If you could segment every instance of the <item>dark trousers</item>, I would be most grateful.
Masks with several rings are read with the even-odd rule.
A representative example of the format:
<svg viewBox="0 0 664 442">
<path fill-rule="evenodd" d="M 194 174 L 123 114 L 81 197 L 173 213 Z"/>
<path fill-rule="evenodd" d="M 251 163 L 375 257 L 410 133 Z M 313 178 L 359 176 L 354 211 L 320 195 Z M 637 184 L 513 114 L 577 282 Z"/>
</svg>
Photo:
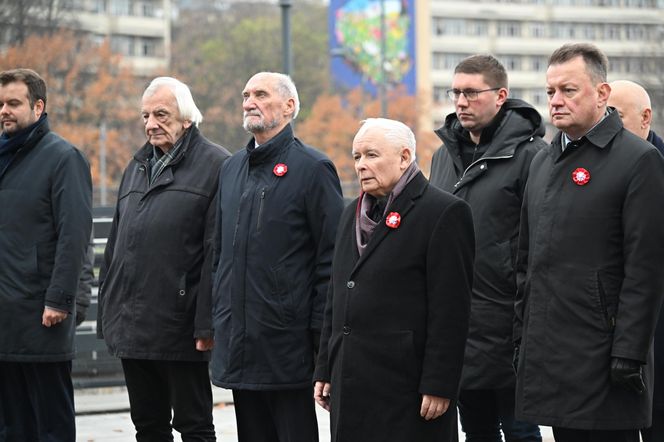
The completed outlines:
<svg viewBox="0 0 664 442">
<path fill-rule="evenodd" d="M 586 430 L 572 429 L 557 427 L 553 427 L 554 440 L 557 442 L 639 442 L 639 432 L 637 429 L 631 430 Z"/>
<path fill-rule="evenodd" d="M 136 430 L 136 440 L 140 442 L 158 442 L 173 441 L 172 429 L 180 432 L 183 442 L 204 441 L 216 441 L 212 415 L 212 395 L 207 362 L 142 360 L 130 359 L 121 359 L 130 402 L 130 414 Z"/>
<path fill-rule="evenodd" d="M 466 442 L 502 442 L 501 429 L 507 442 L 541 442 L 542 439 L 538 425 L 519 421 L 514 418 L 515 396 L 514 388 L 502 389 L 461 390 L 458 402 L 458 406 L 462 428 L 466 435 Z"/>
<path fill-rule="evenodd" d="M 652 426 L 649 428 L 641 430 L 641 435 L 644 442 L 659 442 L 664 441 L 664 410 L 655 408 L 653 410 L 652 422 Z"/>
<path fill-rule="evenodd" d="M 319 442 L 318 429 L 312 388 L 294 390 L 264 391 L 233 390 L 233 394 L 239 442 Z"/>
<path fill-rule="evenodd" d="M 71 377 L 71 361 L 55 362 L 8 362 L 0 361 L 0 442 L 74 442 L 76 438 L 73 387 Z"/>
</svg>

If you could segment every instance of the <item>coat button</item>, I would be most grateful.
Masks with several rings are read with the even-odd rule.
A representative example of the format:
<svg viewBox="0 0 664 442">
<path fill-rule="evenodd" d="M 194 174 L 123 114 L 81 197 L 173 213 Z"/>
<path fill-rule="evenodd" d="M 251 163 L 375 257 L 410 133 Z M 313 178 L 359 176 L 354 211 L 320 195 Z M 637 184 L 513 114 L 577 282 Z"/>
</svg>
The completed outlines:
<svg viewBox="0 0 664 442">
<path fill-rule="evenodd" d="M 186 290 L 183 289 L 179 290 L 179 294 L 180 296 L 184 296 L 185 295 L 185 291 Z"/>
<path fill-rule="evenodd" d="M 354 280 L 353 282 L 352 280 L 347 282 L 347 288 L 352 289 L 356 286 L 355 285 Z"/>
<path fill-rule="evenodd" d="M 350 327 L 346 325 L 347 326 L 343 326 L 343 334 L 345 335 L 349 335 L 351 331 L 351 329 Z"/>
</svg>

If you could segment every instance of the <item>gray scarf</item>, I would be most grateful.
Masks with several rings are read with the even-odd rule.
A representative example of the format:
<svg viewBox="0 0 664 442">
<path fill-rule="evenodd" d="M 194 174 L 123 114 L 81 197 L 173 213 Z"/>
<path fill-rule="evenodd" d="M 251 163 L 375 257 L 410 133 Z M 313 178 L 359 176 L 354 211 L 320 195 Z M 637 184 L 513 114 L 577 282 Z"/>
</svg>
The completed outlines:
<svg viewBox="0 0 664 442">
<path fill-rule="evenodd" d="M 390 194 L 388 195 L 387 202 L 383 211 L 380 221 L 374 221 L 369 215 L 373 209 L 377 202 L 376 198 L 366 193 L 361 193 L 357 205 L 355 226 L 356 232 L 356 240 L 359 254 L 362 255 L 372 235 L 375 228 L 385 217 L 392 203 L 400 194 L 406 186 L 419 172 L 419 168 L 414 160 L 404 172 Z"/>
</svg>

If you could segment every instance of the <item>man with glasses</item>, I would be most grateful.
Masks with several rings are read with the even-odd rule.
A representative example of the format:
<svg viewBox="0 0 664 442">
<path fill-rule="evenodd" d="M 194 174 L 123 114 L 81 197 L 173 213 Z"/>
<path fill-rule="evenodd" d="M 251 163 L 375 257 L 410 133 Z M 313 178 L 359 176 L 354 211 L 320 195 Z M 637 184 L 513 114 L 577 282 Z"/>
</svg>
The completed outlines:
<svg viewBox="0 0 664 442">
<path fill-rule="evenodd" d="M 542 441 L 538 426 L 514 420 L 515 374 L 512 365 L 513 348 L 512 331 L 516 285 L 514 266 L 522 200 L 530 163 L 535 154 L 547 144 L 541 139 L 545 132 L 541 117 L 534 108 L 522 100 L 508 99 L 508 80 L 504 67 L 492 55 L 474 55 L 464 60 L 456 67 L 449 96 L 454 103 L 456 112 L 448 115 L 443 126 L 435 132 L 445 143 L 433 156 L 430 179 L 433 184 L 466 200 L 471 205 L 475 225 L 476 247 L 474 284 L 471 302 L 471 316 L 458 404 L 462 426 L 468 440 L 501 441 L 501 429 L 508 441 Z"/>
</svg>

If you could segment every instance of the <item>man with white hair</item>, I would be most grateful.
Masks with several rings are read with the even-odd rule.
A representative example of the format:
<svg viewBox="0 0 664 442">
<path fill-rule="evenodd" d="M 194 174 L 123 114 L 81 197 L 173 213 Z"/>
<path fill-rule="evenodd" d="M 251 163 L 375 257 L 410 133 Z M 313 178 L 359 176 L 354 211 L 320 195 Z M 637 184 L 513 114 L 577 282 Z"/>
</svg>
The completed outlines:
<svg viewBox="0 0 664 442">
<path fill-rule="evenodd" d="M 468 327 L 470 297 L 473 277 L 474 235 L 471 209 L 466 202 L 429 184 L 414 161 L 416 145 L 412 131 L 400 121 L 372 118 L 365 121 L 354 138 L 352 150 L 356 171 L 362 192 L 359 197 L 344 210 L 338 229 L 320 349 L 315 374 L 314 397 L 321 406 L 330 411 L 332 441 L 374 442 L 393 441 L 444 442 L 458 441 L 455 405 L 458 394 Z"/>
<path fill-rule="evenodd" d="M 196 127 L 203 119 L 187 86 L 174 78 L 160 77 L 153 80 L 143 94 L 141 110 L 147 142 L 135 155 L 125 171 L 118 193 L 118 201 L 100 275 L 98 335 L 105 339 L 111 354 L 121 358 L 130 401 L 131 413 L 138 441 L 173 441 L 172 428 L 180 432 L 184 441 L 215 441 L 215 434 L 212 419 L 212 398 L 208 372 L 208 363 L 213 342 L 211 306 L 212 254 L 219 170 L 230 152 L 206 139 Z"/>
<path fill-rule="evenodd" d="M 290 122 L 297 116 L 299 105 L 297 91 L 291 79 L 285 74 L 262 72 L 251 77 L 243 90 L 244 128 L 253 135 L 246 147 L 233 155 L 223 166 L 220 177 L 218 241 L 214 252 L 219 252 L 214 283 L 214 316 L 215 346 L 212 362 L 212 381 L 215 385 L 233 390 L 239 441 L 312 442 L 319 441 L 311 384 L 315 353 L 319 340 L 337 222 L 343 205 L 339 180 L 333 163 L 324 155 L 295 138 Z"/>
<path fill-rule="evenodd" d="M 664 141 L 655 132 L 650 129 L 652 120 L 652 111 L 650 98 L 646 90 L 641 86 L 634 82 L 626 80 L 618 80 L 610 83 L 611 93 L 607 105 L 616 108 L 626 129 L 651 143 L 664 155 Z"/>
</svg>

